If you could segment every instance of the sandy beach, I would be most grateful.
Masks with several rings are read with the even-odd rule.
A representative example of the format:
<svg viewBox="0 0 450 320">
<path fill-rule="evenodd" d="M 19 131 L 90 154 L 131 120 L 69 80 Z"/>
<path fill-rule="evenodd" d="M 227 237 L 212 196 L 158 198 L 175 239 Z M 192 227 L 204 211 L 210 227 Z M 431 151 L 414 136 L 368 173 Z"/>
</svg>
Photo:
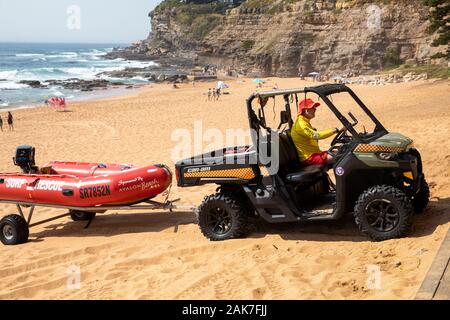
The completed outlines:
<svg viewBox="0 0 450 320">
<path fill-rule="evenodd" d="M 258 223 L 248 238 L 221 242 L 210 242 L 201 235 L 193 213 L 179 211 L 171 213 L 160 211 L 137 213 L 110 212 L 99 214 L 87 230 L 84 222 L 73 222 L 68 217 L 30 229 L 30 242 L 21 246 L 0 246 L 0 299 L 353 299 L 413 299 L 450 225 L 450 82 L 429 80 L 380 86 L 350 85 L 390 132 L 400 132 L 413 139 L 416 147 L 422 153 L 425 174 L 430 185 L 432 199 L 425 213 L 415 217 L 412 231 L 408 237 L 376 243 L 362 237 L 351 219 L 332 223 L 273 225 Z M 193 131 L 195 121 L 202 121 L 203 131 L 213 127 L 223 132 L 227 129 L 249 128 L 244 100 L 256 89 L 251 79 L 228 80 L 230 94 L 221 96 L 219 101 L 211 102 L 202 94 L 215 85 L 211 83 L 181 84 L 178 90 L 167 84 L 150 85 L 127 96 L 69 104 L 67 113 L 45 107 L 14 111 L 15 132 L 7 132 L 6 122 L 0 135 L 0 172 L 16 172 L 12 159 L 16 146 L 26 143 L 35 146 L 38 166 L 52 160 L 83 161 L 109 163 L 132 163 L 138 165 L 164 163 L 173 168 L 174 161 L 172 153 L 177 142 L 172 139 L 174 129 Z M 181 198 L 181 203 L 199 205 L 204 196 L 215 192 L 216 185 L 178 189 L 174 180 L 171 198 Z M 72 290 L 67 287 L 67 268 L 76 265 L 81 269 L 81 288 Z M 280 88 L 299 87 L 314 83 L 286 78 L 268 78 L 267 86 L 277 83 Z M 367 281 L 370 264 L 381 268 L 381 285 L 379 289 L 368 289 Z M 337 121 L 331 114 L 314 120 L 318 128 L 336 127 Z M 37 208 L 34 215 L 35 221 L 65 212 L 60 210 Z M 17 212 L 14 206 L 0 205 L 0 216 Z"/>
</svg>

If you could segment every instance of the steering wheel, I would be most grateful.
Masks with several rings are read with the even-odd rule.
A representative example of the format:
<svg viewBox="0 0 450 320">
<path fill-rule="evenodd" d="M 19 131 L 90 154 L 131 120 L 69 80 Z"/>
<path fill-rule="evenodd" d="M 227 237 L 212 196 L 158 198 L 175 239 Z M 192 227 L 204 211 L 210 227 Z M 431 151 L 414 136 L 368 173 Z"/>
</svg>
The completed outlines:
<svg viewBox="0 0 450 320">
<path fill-rule="evenodd" d="M 347 130 L 345 128 L 340 130 L 339 131 L 332 141 L 330 145 L 331 145 L 331 147 L 330 149 L 334 147 L 337 143 L 346 143 L 350 140 L 348 139 L 351 137 L 346 134 Z"/>
</svg>

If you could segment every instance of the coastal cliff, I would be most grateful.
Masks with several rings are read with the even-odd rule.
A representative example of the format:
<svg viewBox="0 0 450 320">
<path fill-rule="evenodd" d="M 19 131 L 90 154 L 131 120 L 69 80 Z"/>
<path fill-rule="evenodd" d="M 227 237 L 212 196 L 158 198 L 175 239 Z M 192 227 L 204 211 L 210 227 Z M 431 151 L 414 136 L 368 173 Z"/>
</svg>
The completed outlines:
<svg viewBox="0 0 450 320">
<path fill-rule="evenodd" d="M 434 35 L 429 34 L 428 8 L 420 0 L 378 1 L 350 0 L 324 0 L 320 1 L 300 0 L 249 0 L 242 3 L 227 4 L 220 1 L 200 4 L 194 3 L 183 3 L 173 0 L 165 0 L 150 13 L 152 31 L 147 39 L 136 43 L 130 48 L 123 51 L 123 55 L 137 55 L 141 58 L 170 57 L 187 59 L 201 64 L 208 63 L 215 64 L 242 74 L 268 76 L 295 76 L 313 71 L 324 73 L 343 72 L 357 74 L 362 74 L 409 62 L 417 64 L 430 62 L 430 58 L 438 49 L 431 46 Z"/>
</svg>

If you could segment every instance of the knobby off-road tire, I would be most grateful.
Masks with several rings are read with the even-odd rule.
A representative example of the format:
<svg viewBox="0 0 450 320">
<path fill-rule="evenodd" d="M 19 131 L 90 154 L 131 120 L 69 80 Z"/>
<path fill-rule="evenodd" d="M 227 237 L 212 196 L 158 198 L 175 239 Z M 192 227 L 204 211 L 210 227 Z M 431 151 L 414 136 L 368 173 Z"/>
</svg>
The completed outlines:
<svg viewBox="0 0 450 320">
<path fill-rule="evenodd" d="M 430 196 L 430 192 L 428 184 L 424 178 L 421 183 L 420 189 L 418 193 L 412 197 L 412 203 L 414 210 L 415 213 L 418 214 L 422 213 L 426 208 L 428 205 Z"/>
<path fill-rule="evenodd" d="M 380 185 L 369 188 L 361 194 L 355 205 L 354 212 L 355 222 L 361 232 L 367 236 L 372 240 L 377 241 L 403 237 L 408 233 L 412 224 L 412 220 L 414 211 L 410 198 L 400 190 L 394 187 L 386 185 Z"/>
<path fill-rule="evenodd" d="M 23 217 L 19 215 L 15 214 L 11 214 L 2 218 L 0 221 L 0 238 L 1 242 L 5 245 L 13 245 L 25 243 L 28 241 L 29 233 L 29 228 L 27 223 Z"/>
<path fill-rule="evenodd" d="M 233 196 L 221 193 L 217 193 L 206 197 L 200 205 L 198 209 L 198 222 L 200 229 L 204 236 L 212 241 L 219 241 L 244 237 L 248 231 L 248 215 L 244 206 L 240 204 L 239 200 Z"/>
<path fill-rule="evenodd" d="M 95 218 L 96 214 L 95 212 L 88 212 L 76 210 L 69 210 L 71 218 L 74 221 L 87 221 L 91 220 Z"/>
</svg>

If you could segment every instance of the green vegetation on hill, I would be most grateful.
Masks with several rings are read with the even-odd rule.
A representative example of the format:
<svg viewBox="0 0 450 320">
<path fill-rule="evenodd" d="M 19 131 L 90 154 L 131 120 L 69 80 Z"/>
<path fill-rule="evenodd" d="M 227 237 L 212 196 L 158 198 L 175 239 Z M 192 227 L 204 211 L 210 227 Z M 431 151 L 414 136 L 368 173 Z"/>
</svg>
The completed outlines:
<svg viewBox="0 0 450 320">
<path fill-rule="evenodd" d="M 408 64 L 404 64 L 396 67 L 390 67 L 386 68 L 379 72 L 380 74 L 399 73 L 403 75 L 412 72 L 418 74 L 427 73 L 429 78 L 444 79 L 450 79 L 450 68 L 445 66 L 439 65 L 432 65 L 430 64 L 413 66 Z"/>
<path fill-rule="evenodd" d="M 175 9 L 177 13 L 183 13 L 192 16 L 192 21 L 197 15 L 212 14 L 224 14 L 229 7 L 229 5 L 221 2 L 214 2 L 202 4 L 186 3 L 182 3 L 175 0 L 164 0 L 155 8 L 155 12 L 160 12 L 169 9 Z"/>
<path fill-rule="evenodd" d="M 384 61 L 383 61 L 385 69 L 386 68 L 396 67 L 402 64 L 402 60 L 400 58 L 400 53 L 397 47 L 389 47 L 391 48 L 387 48 L 384 57 Z"/>
<path fill-rule="evenodd" d="M 431 34 L 435 32 L 439 35 L 433 42 L 432 46 L 443 46 L 447 45 L 447 49 L 445 53 L 439 53 L 434 56 L 434 58 L 450 58 L 450 27 L 449 29 L 450 21 L 450 1 L 446 0 L 423 0 L 424 4 L 430 8 L 429 14 L 430 26 L 429 30 Z"/>
<path fill-rule="evenodd" d="M 206 3 L 202 4 L 186 3 L 182 3 L 176 0 L 165 0 L 158 5 L 155 9 L 155 13 L 159 13 L 169 9 L 172 12 L 176 21 L 183 26 L 187 26 L 186 31 L 192 34 L 194 38 L 201 40 L 220 23 L 222 18 L 229 6 L 228 4 L 217 2 Z"/>
</svg>

